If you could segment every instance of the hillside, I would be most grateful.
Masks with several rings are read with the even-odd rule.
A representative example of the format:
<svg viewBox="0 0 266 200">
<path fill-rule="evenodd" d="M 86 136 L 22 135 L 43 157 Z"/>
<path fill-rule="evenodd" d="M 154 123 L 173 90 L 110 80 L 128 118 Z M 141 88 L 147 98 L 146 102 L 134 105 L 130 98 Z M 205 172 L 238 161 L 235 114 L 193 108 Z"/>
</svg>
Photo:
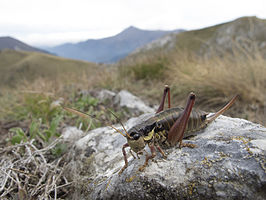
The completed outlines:
<svg viewBox="0 0 266 200">
<path fill-rule="evenodd" d="M 33 47 L 14 38 L 10 37 L 0 37 L 0 50 L 7 49 L 25 51 L 32 51 L 44 53 L 50 53 L 44 50 Z"/>
<path fill-rule="evenodd" d="M 197 104 L 204 110 L 209 110 L 214 107 L 219 108 L 225 103 L 229 96 L 236 94 L 240 95 L 239 105 L 237 106 L 235 111 L 228 111 L 235 116 L 241 116 L 250 120 L 265 124 L 265 104 L 266 96 L 265 92 L 266 84 L 266 20 L 255 18 L 257 17 L 243 17 L 233 21 L 197 30 L 188 31 L 177 34 L 172 34 L 147 45 L 131 54 L 119 62 L 119 73 L 118 77 L 123 80 L 123 88 L 128 88 L 139 95 L 148 97 L 151 101 L 160 99 L 162 85 L 167 84 L 172 86 L 172 93 L 175 100 L 173 101 L 176 105 L 185 100 L 189 91 L 194 91 L 198 96 Z"/>
<path fill-rule="evenodd" d="M 133 27 L 129 27 L 120 33 L 114 36 L 102 39 L 94 40 L 90 39 L 86 41 L 77 43 L 78 44 L 73 44 L 69 43 L 58 46 L 51 48 L 46 48 L 51 52 L 63 57 L 70 58 L 95 62 L 110 63 L 115 62 L 123 58 L 136 49 L 152 41 L 172 32 L 180 33 L 183 30 L 167 31 L 153 31 L 143 30 Z"/>
<path fill-rule="evenodd" d="M 85 70 L 86 72 L 99 70 L 96 64 L 80 61 L 70 60 L 47 54 L 36 52 L 18 51 L 6 49 L 0 51 L 0 87 L 12 86 L 16 86 L 20 82 L 25 81 L 32 82 L 37 79 L 40 78 L 51 80 L 59 79 L 61 75 L 67 77 L 67 74 L 75 76 L 81 75 Z"/>
<path fill-rule="evenodd" d="M 197 54 L 202 56 L 203 55 L 208 56 L 212 55 L 216 56 L 217 54 L 221 55 L 225 53 L 232 53 L 234 48 L 241 48 L 246 51 L 250 52 L 254 51 L 254 48 L 257 48 L 261 51 L 266 53 L 266 20 L 253 17 L 243 17 L 233 21 L 197 30 L 188 31 L 177 34 L 172 34 L 168 36 L 163 37 L 157 40 L 152 43 L 148 44 L 134 52 L 130 56 L 136 57 L 140 54 L 152 54 L 156 52 L 165 53 L 173 50 L 177 52 L 186 50 Z"/>
</svg>

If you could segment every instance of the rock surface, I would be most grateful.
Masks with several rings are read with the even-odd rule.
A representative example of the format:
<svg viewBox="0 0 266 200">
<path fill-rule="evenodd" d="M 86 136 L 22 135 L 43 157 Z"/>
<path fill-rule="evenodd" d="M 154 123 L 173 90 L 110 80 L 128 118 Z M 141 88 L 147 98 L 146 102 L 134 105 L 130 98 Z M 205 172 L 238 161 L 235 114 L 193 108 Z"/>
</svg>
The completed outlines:
<svg viewBox="0 0 266 200">
<path fill-rule="evenodd" d="M 126 140 L 119 134 L 107 127 L 95 129 L 79 140 L 75 144 L 75 149 L 78 153 L 76 160 L 80 160 L 81 169 L 89 159 L 89 167 L 86 165 L 87 172 L 80 175 L 81 179 L 87 176 L 90 181 L 79 193 L 86 193 L 85 199 L 185 199 L 266 199 L 266 128 L 242 119 L 232 118 L 221 116 L 205 129 L 197 134 L 196 136 L 184 141 L 185 142 L 196 144 L 198 148 L 184 148 L 180 149 L 176 147 L 164 150 L 167 154 L 167 159 L 165 159 L 158 153 L 154 160 L 150 161 L 144 172 L 139 172 L 138 169 L 144 162 L 146 156 L 140 156 L 140 159 L 134 159 L 128 153 L 129 163 L 128 168 L 119 176 L 118 172 L 124 164 L 123 155 L 121 149 Z M 126 124 L 126 129 L 128 129 L 151 115 L 145 114 L 137 118 L 130 119 Z M 145 149 L 149 152 L 148 148 Z"/>
<path fill-rule="evenodd" d="M 103 102 L 107 100 L 108 100 L 110 101 L 114 99 L 116 95 L 117 94 L 113 92 L 105 89 L 103 90 L 102 90 L 97 94 L 97 98 L 101 101 L 99 102 Z"/>
<path fill-rule="evenodd" d="M 135 110 L 139 110 L 143 112 L 143 113 L 154 112 L 155 110 L 146 105 L 145 104 L 141 99 L 133 95 L 129 92 L 125 90 L 121 90 L 116 96 L 115 99 L 115 103 L 120 104 L 118 105 L 122 107 L 124 106 L 130 109 Z"/>
</svg>

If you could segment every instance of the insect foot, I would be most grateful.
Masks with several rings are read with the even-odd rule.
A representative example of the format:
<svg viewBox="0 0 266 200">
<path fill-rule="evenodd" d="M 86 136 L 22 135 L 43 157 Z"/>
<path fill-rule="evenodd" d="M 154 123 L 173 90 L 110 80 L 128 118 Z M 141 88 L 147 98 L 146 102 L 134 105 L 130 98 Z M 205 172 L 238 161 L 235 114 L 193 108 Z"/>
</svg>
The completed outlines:
<svg viewBox="0 0 266 200">
<path fill-rule="evenodd" d="M 144 165 L 139 168 L 138 170 L 141 172 L 143 172 L 147 165 L 144 164 Z"/>
<path fill-rule="evenodd" d="M 121 175 L 123 172 L 127 167 L 126 164 L 119 172 L 118 174 Z"/>
<path fill-rule="evenodd" d="M 179 146 L 179 148 L 186 147 L 192 148 L 196 148 L 197 146 L 197 145 L 189 143 L 181 143 Z"/>
</svg>

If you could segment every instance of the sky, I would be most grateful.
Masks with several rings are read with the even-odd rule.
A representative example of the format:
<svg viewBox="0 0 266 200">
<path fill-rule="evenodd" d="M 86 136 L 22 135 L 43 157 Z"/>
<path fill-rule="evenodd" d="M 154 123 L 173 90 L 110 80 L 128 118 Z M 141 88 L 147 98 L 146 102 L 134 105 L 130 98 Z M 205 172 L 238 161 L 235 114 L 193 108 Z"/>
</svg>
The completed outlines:
<svg viewBox="0 0 266 200">
<path fill-rule="evenodd" d="M 77 42 L 89 39 L 97 39 L 111 36 L 117 34 L 127 27 L 132 26 L 143 29 L 150 30 L 170 30 L 182 28 L 187 30 L 198 29 L 233 20 L 243 16 L 256 16 L 260 18 L 266 19 L 266 0 L 169 0 L 0 0 L 0 36 L 11 36 L 33 46 L 52 46 L 61 44 L 67 42 Z"/>
</svg>

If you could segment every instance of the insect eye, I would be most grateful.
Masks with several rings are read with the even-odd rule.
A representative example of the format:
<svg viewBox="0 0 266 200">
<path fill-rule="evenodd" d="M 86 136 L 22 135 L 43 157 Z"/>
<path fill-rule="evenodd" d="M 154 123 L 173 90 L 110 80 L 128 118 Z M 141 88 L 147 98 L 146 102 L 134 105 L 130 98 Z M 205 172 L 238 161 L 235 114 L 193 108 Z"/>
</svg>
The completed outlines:
<svg viewBox="0 0 266 200">
<path fill-rule="evenodd" d="M 137 132 L 134 136 L 133 134 L 133 139 L 136 140 L 137 140 L 141 137 L 140 136 Z"/>
</svg>

